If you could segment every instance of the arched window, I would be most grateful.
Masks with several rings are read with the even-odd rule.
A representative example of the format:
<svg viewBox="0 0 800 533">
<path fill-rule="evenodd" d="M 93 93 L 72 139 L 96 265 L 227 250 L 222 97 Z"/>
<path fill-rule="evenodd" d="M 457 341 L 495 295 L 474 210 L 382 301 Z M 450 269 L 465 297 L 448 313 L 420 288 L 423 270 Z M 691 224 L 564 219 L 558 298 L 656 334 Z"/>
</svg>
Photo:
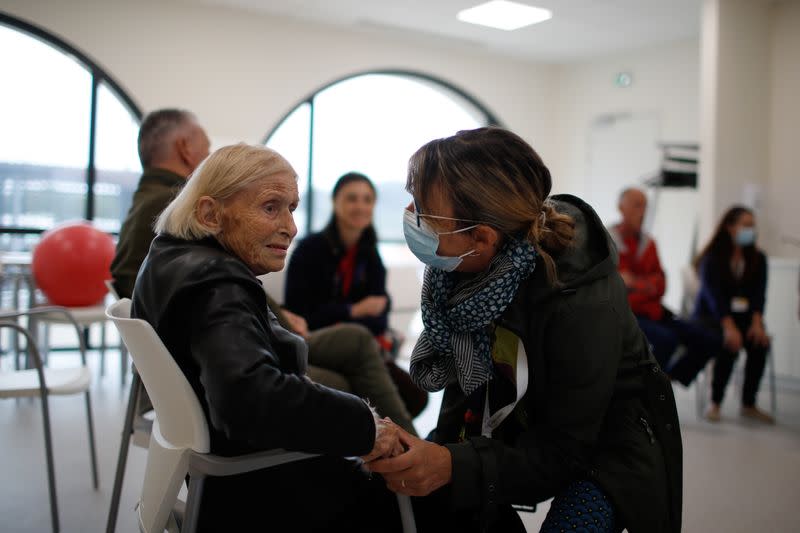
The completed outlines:
<svg viewBox="0 0 800 533">
<path fill-rule="evenodd" d="M 38 234 L 65 220 L 83 219 L 92 220 L 98 228 L 110 232 L 117 232 L 127 211 L 141 171 L 136 148 L 136 141 L 141 114 L 140 110 L 110 77 L 85 55 L 60 39 L 35 26 L 0 12 L 0 69 L 4 81 L 0 90 L 0 243 L 0 250 L 28 250 L 38 239 Z"/>
<path fill-rule="evenodd" d="M 433 139 L 451 135 L 458 131 L 498 123 L 495 117 L 474 99 L 446 83 L 413 72 L 381 71 L 352 76 L 335 82 L 315 92 L 290 112 L 268 136 L 264 143 L 285 155 L 298 173 L 302 204 L 295 217 L 300 235 L 322 229 L 329 219 L 331 210 L 331 190 L 338 177 L 349 171 L 358 171 L 370 177 L 378 188 L 378 201 L 374 216 L 377 233 L 385 245 L 402 241 L 402 210 L 411 200 L 405 189 L 407 160 L 420 146 Z"/>
</svg>

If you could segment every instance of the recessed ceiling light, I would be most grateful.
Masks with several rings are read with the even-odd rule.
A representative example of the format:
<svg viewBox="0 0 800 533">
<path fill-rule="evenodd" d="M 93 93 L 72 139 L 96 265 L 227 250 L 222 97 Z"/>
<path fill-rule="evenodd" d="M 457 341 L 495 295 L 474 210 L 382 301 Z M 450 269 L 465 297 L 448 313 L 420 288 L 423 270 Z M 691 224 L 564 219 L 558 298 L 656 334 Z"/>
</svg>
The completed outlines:
<svg viewBox="0 0 800 533">
<path fill-rule="evenodd" d="M 549 10 L 504 0 L 493 0 L 486 3 L 460 11 L 457 15 L 457 19 L 461 21 L 509 31 L 514 30 L 550 19 L 553 13 Z"/>
</svg>

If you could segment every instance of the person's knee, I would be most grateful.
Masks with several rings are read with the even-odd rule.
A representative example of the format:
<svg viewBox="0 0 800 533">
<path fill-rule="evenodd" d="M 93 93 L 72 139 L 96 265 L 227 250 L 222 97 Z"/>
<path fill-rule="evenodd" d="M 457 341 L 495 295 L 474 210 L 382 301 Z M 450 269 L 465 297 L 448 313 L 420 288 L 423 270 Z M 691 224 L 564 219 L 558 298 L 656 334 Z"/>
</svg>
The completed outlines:
<svg viewBox="0 0 800 533">
<path fill-rule="evenodd" d="M 343 343 L 349 347 L 349 349 L 357 354 L 363 359 L 376 359 L 380 354 L 377 342 L 369 329 L 359 324 L 342 324 L 336 327 L 340 328 L 339 333 L 343 340 Z"/>
<path fill-rule="evenodd" d="M 313 382 L 344 392 L 352 392 L 352 388 L 348 380 L 342 375 L 334 371 L 312 365 L 309 365 L 307 371 L 307 375 Z"/>
</svg>

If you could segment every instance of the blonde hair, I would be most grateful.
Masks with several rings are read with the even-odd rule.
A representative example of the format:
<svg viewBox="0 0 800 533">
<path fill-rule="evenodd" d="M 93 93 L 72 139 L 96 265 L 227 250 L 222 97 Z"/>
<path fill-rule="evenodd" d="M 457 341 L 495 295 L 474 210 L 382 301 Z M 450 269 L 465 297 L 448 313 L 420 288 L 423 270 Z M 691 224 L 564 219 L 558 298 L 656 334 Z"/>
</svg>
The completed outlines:
<svg viewBox="0 0 800 533">
<path fill-rule="evenodd" d="M 552 255 L 558 255 L 572 243 L 575 232 L 575 222 L 570 216 L 560 213 L 547 201 L 552 183 L 550 172 L 534 149 L 516 134 L 500 128 L 488 127 L 459 132 L 451 137 L 432 141 L 420 148 L 410 159 L 406 189 L 414 196 L 421 211 L 426 212 L 426 200 L 432 191 L 439 192 L 452 205 L 454 218 L 483 222 L 497 230 L 505 237 L 522 238 L 532 243 L 546 267 L 548 278 L 553 284 L 557 283 L 557 270 Z"/>
<path fill-rule="evenodd" d="M 154 227 L 156 233 L 164 233 L 187 240 L 198 240 L 215 234 L 215 231 L 202 224 L 196 214 L 197 203 L 201 197 L 207 196 L 217 201 L 223 201 L 253 183 L 280 172 L 288 171 L 296 176 L 294 169 L 280 154 L 270 148 L 239 143 L 221 148 L 210 155 L 195 169 L 184 188 L 159 216 Z"/>
</svg>

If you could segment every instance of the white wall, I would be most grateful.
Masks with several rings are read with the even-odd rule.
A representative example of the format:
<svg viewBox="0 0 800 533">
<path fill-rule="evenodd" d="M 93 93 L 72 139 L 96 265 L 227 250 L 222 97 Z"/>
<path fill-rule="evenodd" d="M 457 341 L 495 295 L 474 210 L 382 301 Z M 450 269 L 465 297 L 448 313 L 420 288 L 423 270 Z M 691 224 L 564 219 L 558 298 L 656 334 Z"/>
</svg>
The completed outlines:
<svg viewBox="0 0 800 533">
<path fill-rule="evenodd" d="M 145 111 L 173 104 L 195 110 L 214 141 L 225 142 L 240 140 L 258 142 L 303 97 L 339 77 L 371 69 L 408 69 L 430 74 L 461 88 L 489 107 L 501 121 L 527 139 L 547 158 L 553 152 L 551 139 L 547 134 L 553 121 L 551 102 L 555 88 L 555 67 L 492 56 L 479 49 L 456 49 L 442 41 L 427 39 L 419 41 L 372 32 L 339 29 L 243 11 L 178 3 L 122 0 L 111 2 L 86 0 L 58 1 L 1 0 L 0 9 L 50 30 L 89 54 L 121 83 Z"/>
<path fill-rule="evenodd" d="M 661 141 L 698 142 L 698 62 L 699 44 L 695 39 L 656 47 L 625 52 L 612 57 L 560 66 L 558 72 L 558 87 L 554 129 L 547 133 L 555 138 L 557 151 L 553 170 L 562 191 L 583 195 L 588 171 L 587 158 L 588 151 L 587 136 L 591 122 L 602 115 L 626 113 L 655 117 L 659 124 Z M 631 86 L 623 88 L 614 85 L 615 74 L 621 71 L 630 72 L 633 78 Z"/>
<path fill-rule="evenodd" d="M 772 254 L 784 257 L 800 258 L 800 215 L 797 204 L 800 197 L 800 150 L 797 145 L 800 134 L 800 1 L 783 1 L 774 6 L 771 14 L 772 30 L 770 46 L 770 75 L 768 79 L 771 83 L 768 166 L 769 171 L 763 211 L 760 222 L 765 244 Z M 786 243 L 786 237 L 792 238 L 796 244 Z"/>
<path fill-rule="evenodd" d="M 701 238 L 706 239 L 723 213 L 733 204 L 746 203 L 755 208 L 758 216 L 764 211 L 762 189 L 767 185 L 770 82 L 769 78 L 770 36 L 770 9 L 768 3 L 749 0 L 706 0 L 703 25 L 703 45 L 707 51 L 703 54 L 702 77 L 704 96 L 703 118 L 704 126 L 701 150 L 701 197 L 702 201 Z"/>
<path fill-rule="evenodd" d="M 560 66 L 558 75 L 559 89 L 556 104 L 556 122 L 552 134 L 556 140 L 556 157 L 552 166 L 556 191 L 577 194 L 591 203 L 607 225 L 617 219 L 616 198 L 622 188 L 636 184 L 643 175 L 659 170 L 661 153 L 656 142 L 698 142 L 699 43 L 696 39 L 616 54 L 612 57 Z M 650 205 L 657 214 L 654 225 L 648 228 L 654 233 L 667 279 L 666 305 L 676 311 L 680 308 L 682 289 L 679 272 L 689 259 L 696 214 L 696 191 L 683 189 L 660 193 L 657 204 L 652 196 Z M 617 87 L 614 82 L 618 72 L 629 72 L 633 80 L 629 87 Z M 597 120 L 614 116 L 621 118 L 615 123 L 603 125 Z"/>
</svg>

